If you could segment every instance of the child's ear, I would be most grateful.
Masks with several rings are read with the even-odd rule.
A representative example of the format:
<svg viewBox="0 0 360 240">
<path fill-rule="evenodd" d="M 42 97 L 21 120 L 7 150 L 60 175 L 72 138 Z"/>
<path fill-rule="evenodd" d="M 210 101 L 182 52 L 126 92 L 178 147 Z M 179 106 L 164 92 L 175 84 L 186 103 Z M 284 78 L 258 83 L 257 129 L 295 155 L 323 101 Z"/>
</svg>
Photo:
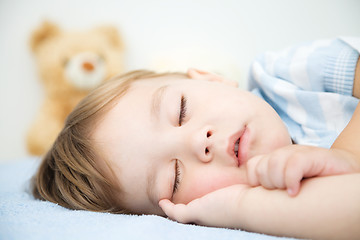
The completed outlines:
<svg viewBox="0 0 360 240">
<path fill-rule="evenodd" d="M 190 68 L 189 70 L 188 68 L 187 74 L 190 79 L 205 80 L 210 81 L 223 83 L 231 86 L 238 87 L 238 83 L 235 81 L 231 80 L 219 75 L 205 71 L 192 68 Z"/>
</svg>

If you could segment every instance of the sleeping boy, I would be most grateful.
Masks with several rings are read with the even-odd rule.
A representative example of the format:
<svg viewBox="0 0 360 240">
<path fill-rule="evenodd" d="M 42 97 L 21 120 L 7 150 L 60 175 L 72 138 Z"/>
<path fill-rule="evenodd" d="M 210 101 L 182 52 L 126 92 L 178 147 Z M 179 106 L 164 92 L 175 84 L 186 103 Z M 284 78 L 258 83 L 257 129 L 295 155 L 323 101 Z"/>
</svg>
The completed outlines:
<svg viewBox="0 0 360 240">
<path fill-rule="evenodd" d="M 288 49 L 278 54 L 268 53 L 258 58 L 252 65 L 250 77 L 251 92 L 238 89 L 233 82 L 218 75 L 190 68 L 187 73 L 169 73 L 159 74 L 149 71 L 134 71 L 106 82 L 83 100 L 69 116 L 62 131 L 45 157 L 34 180 L 34 197 L 58 203 L 66 208 L 118 213 L 155 214 L 169 217 L 183 223 L 194 223 L 210 226 L 236 228 L 276 235 L 305 238 L 356 238 L 360 236 L 360 159 L 360 108 L 358 104 L 360 77 L 359 53 L 356 48 L 356 39 L 337 39 L 310 42 Z"/>
</svg>

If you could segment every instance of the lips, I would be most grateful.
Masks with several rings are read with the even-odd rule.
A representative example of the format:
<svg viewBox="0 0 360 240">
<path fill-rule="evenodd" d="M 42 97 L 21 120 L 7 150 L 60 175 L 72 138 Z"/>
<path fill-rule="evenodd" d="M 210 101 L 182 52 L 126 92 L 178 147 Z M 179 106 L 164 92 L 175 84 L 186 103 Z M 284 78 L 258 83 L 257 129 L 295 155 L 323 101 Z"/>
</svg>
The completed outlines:
<svg viewBox="0 0 360 240">
<path fill-rule="evenodd" d="M 249 138 L 249 130 L 246 126 L 244 129 L 236 133 L 230 137 L 229 142 L 228 152 L 234 159 L 238 167 L 242 165 L 246 161 L 247 157 L 248 146 Z"/>
<path fill-rule="evenodd" d="M 234 153 L 235 155 L 238 159 L 238 155 L 239 145 L 240 139 L 239 137 L 235 143 L 234 149 Z"/>
</svg>

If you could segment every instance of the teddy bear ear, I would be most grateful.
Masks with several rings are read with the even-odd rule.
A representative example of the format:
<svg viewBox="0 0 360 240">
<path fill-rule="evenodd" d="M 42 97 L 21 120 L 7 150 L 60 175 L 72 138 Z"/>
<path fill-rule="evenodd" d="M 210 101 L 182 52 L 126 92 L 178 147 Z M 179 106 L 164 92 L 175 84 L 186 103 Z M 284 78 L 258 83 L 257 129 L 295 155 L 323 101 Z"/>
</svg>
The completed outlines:
<svg viewBox="0 0 360 240">
<path fill-rule="evenodd" d="M 39 28 L 34 31 L 31 37 L 30 42 L 31 47 L 33 51 L 34 52 L 35 52 L 38 46 L 45 40 L 57 35 L 60 31 L 60 30 L 57 25 L 48 21 L 44 21 Z"/>
<path fill-rule="evenodd" d="M 114 47 L 123 48 L 123 42 L 118 31 L 116 27 L 112 26 L 101 26 L 96 28 L 96 31 L 104 35 Z"/>
</svg>

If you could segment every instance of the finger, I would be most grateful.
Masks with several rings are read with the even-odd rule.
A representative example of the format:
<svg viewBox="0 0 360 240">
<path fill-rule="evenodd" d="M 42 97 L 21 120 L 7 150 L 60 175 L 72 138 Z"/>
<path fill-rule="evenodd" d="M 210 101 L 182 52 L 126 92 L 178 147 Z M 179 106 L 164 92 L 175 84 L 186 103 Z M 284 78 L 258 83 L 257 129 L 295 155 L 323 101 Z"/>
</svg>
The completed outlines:
<svg viewBox="0 0 360 240">
<path fill-rule="evenodd" d="M 247 161 L 246 166 L 247 180 L 249 185 L 253 187 L 261 185 L 260 184 L 260 183 L 257 176 L 256 171 L 256 167 L 260 160 L 261 160 L 262 156 L 259 155 L 252 158 Z"/>
<path fill-rule="evenodd" d="M 285 183 L 287 191 L 290 196 L 295 196 L 299 193 L 300 187 L 300 183 L 304 176 L 304 172 L 306 172 L 308 162 L 304 159 L 299 159 L 301 160 L 295 159 L 291 159 L 287 164 L 284 171 L 285 171 Z"/>
<path fill-rule="evenodd" d="M 172 215 L 172 214 L 174 203 L 173 204 L 170 200 L 166 199 L 163 199 L 159 201 L 159 205 L 160 207 L 169 218 L 170 216 L 168 215 Z"/>
<path fill-rule="evenodd" d="M 170 201 L 171 200 L 165 199 L 163 199 L 159 201 L 159 205 L 166 215 L 170 218 L 174 220 L 176 220 L 174 215 L 175 209 L 175 204 Z"/>
<path fill-rule="evenodd" d="M 291 187 L 287 188 L 287 193 L 288 191 L 289 196 L 294 197 L 299 193 L 300 187 L 300 183 L 297 184 Z"/>
<path fill-rule="evenodd" d="M 268 189 L 274 189 L 275 187 L 275 186 L 271 180 L 271 175 L 269 171 L 269 156 L 265 156 L 261 161 L 260 160 L 256 167 L 256 173 L 258 180 L 262 186 Z"/>
<path fill-rule="evenodd" d="M 269 160 L 268 161 L 268 170 L 269 180 L 275 188 L 281 189 L 285 189 L 285 175 L 284 177 L 286 160 L 286 156 L 283 152 L 283 154 L 273 154 Z"/>
<path fill-rule="evenodd" d="M 159 201 L 159 205 L 167 216 L 171 219 L 182 223 L 188 223 L 192 221 L 192 220 L 190 217 L 190 212 L 187 206 L 183 204 L 175 204 L 170 201 L 171 200 L 165 199 L 163 199 Z"/>
</svg>

